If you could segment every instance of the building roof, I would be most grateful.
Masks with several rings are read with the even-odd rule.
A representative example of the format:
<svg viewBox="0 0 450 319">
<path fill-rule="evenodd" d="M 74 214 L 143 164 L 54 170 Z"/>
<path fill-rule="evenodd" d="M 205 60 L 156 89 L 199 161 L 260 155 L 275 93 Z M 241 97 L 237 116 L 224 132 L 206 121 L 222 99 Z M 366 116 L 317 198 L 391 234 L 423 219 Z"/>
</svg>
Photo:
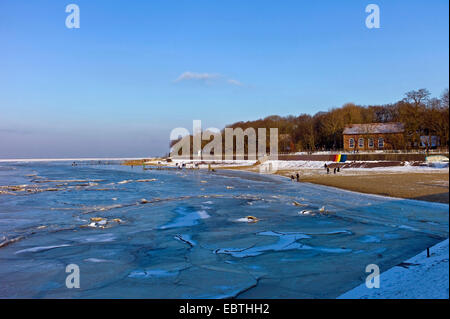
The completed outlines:
<svg viewBox="0 0 450 319">
<path fill-rule="evenodd" d="M 398 133 L 404 133 L 404 124 L 397 122 L 393 122 L 391 123 L 382 123 L 360 124 L 352 124 L 348 125 L 344 128 L 343 135 L 358 134 L 375 134 Z"/>
</svg>

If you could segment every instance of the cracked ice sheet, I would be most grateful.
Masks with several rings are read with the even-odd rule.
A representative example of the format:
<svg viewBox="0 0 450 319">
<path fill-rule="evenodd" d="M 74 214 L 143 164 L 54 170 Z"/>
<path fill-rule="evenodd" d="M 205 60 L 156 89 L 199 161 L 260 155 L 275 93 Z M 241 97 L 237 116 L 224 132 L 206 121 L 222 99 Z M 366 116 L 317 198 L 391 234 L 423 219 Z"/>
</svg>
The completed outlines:
<svg viewBox="0 0 450 319">
<path fill-rule="evenodd" d="M 384 270 L 405 260 L 427 247 L 436 243 L 440 236 L 448 237 L 448 205 L 402 200 L 360 194 L 252 174 L 252 179 L 228 171 L 226 176 L 198 171 L 184 173 L 186 178 L 181 178 L 172 172 L 134 170 L 127 167 L 79 167 L 75 169 L 67 165 L 44 165 L 30 164 L 25 173 L 31 170 L 51 179 L 105 179 L 99 184 L 156 177 L 162 183 L 128 183 L 108 192 L 89 192 L 74 189 L 66 192 L 48 192 L 30 196 L 0 196 L 0 214 L 5 223 L 0 223 L 0 238 L 26 235 L 23 239 L 0 248 L 0 296 L 72 298 L 155 298 L 208 297 L 269 298 L 284 297 L 293 298 L 326 298 L 335 297 L 360 283 L 367 264 L 376 262 Z M 65 289 L 65 266 L 70 263 L 79 264 L 82 272 L 82 290 Z M 108 230 L 78 228 L 91 217 L 120 218 L 126 222 Z M 244 258 L 213 251 L 225 247 L 242 250 L 252 248 L 258 254 Z M 316 211 L 323 205 L 329 213 L 298 217 L 299 207 L 292 205 L 293 201 L 305 204 L 306 209 Z M 114 203 L 125 205 L 120 208 L 84 214 L 86 207 L 108 207 Z M 259 223 L 236 223 L 235 220 L 249 215 L 257 216 Z M 63 244 L 70 246 L 13 254 L 17 251 L 38 247 L 51 247 Z M 143 205 L 137 204 L 142 197 L 154 202 Z M 201 218 L 199 211 L 205 211 L 210 218 Z M 138 278 L 128 277 L 133 273 L 144 275 Z M 13 173 L 21 175 L 22 166 Z M 16 183 L 25 185 L 29 178 Z M 7 175 L 8 184 L 14 176 Z M 334 251 L 351 250 L 342 254 Z M 156 198 L 170 199 L 158 202 Z M 297 249 L 311 246 L 315 249 Z M 234 189 L 225 189 L 228 184 Z"/>
<path fill-rule="evenodd" d="M 257 286 L 257 278 L 248 273 L 245 269 L 231 265 L 224 264 L 219 267 L 213 267 L 212 269 L 208 269 L 208 267 L 197 267 L 187 270 L 181 274 L 178 279 L 181 290 L 185 290 L 180 292 L 179 298 L 198 298 L 202 299 L 217 298 L 231 298 L 236 296 L 241 292 L 251 287 Z M 207 277 L 207 282 L 201 279 Z"/>
<path fill-rule="evenodd" d="M 269 231 L 257 233 L 258 235 L 269 236 L 274 236 L 278 237 L 278 241 L 273 244 L 263 246 L 259 246 L 244 248 L 225 248 L 217 249 L 214 253 L 221 254 L 228 254 L 234 257 L 239 257 L 241 258 L 246 257 L 257 256 L 263 253 L 271 251 L 298 250 L 315 250 L 332 253 L 342 253 L 351 252 L 351 249 L 336 248 L 318 247 L 314 247 L 307 245 L 302 244 L 297 242 L 297 241 L 302 239 L 311 238 L 311 237 L 303 233 L 294 233 L 290 232 L 284 233 Z M 330 233 L 336 233 L 335 231 Z"/>
</svg>

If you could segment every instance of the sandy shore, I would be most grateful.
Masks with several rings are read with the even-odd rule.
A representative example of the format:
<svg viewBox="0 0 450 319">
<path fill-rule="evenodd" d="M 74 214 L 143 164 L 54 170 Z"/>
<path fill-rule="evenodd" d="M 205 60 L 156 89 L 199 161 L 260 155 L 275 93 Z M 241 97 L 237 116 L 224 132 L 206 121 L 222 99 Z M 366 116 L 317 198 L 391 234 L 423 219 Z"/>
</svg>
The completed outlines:
<svg viewBox="0 0 450 319">
<path fill-rule="evenodd" d="M 371 172 L 360 172 L 353 174 L 315 174 L 300 172 L 300 181 L 334 187 L 359 192 L 394 197 L 444 203 L 449 203 L 449 177 L 448 173 L 425 173 L 421 172 L 401 173 Z M 285 176 L 289 176 L 297 172 L 287 171 L 280 171 L 276 173 Z"/>
<path fill-rule="evenodd" d="M 295 176 L 298 172 L 300 176 L 300 181 L 310 183 L 333 187 L 358 192 L 393 197 L 444 203 L 449 203 L 449 176 L 448 169 L 435 169 L 423 170 L 417 169 L 409 171 L 400 169 L 361 169 L 357 168 L 351 169 L 341 169 L 339 173 L 334 174 L 332 169 L 328 175 L 325 169 L 311 169 L 300 168 L 296 169 L 278 169 L 275 174 L 287 177 Z M 220 167 L 220 169 L 231 169 L 258 172 L 260 166 L 254 165 L 236 167 Z"/>
</svg>

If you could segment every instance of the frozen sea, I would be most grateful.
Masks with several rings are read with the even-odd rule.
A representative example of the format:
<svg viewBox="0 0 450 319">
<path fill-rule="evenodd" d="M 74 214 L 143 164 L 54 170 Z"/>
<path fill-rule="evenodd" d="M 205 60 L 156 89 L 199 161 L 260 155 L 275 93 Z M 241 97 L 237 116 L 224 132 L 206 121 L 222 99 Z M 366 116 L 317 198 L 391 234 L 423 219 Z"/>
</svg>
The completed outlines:
<svg viewBox="0 0 450 319">
<path fill-rule="evenodd" d="M 314 185 L 294 182 L 282 177 L 230 171 L 209 172 L 197 170 L 145 170 L 141 167 L 131 167 L 116 165 L 97 165 L 93 162 L 83 162 L 74 167 L 68 162 L 2 162 L 0 166 L 0 298 L 334 298 L 364 282 L 366 276 L 365 269 L 368 264 L 377 264 L 383 272 L 448 237 L 449 205 L 368 195 Z M 80 268 L 80 288 L 66 288 L 66 267 L 74 263 Z M 255 216 L 258 222 L 248 222 L 247 216 Z"/>
</svg>

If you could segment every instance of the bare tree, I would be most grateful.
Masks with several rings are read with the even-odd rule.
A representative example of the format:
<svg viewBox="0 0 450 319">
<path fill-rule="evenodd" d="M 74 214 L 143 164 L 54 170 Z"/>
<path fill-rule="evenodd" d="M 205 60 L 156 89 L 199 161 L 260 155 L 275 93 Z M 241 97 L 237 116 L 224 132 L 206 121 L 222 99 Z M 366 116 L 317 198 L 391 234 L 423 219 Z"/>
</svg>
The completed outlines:
<svg viewBox="0 0 450 319">
<path fill-rule="evenodd" d="M 426 89 L 421 89 L 417 90 L 413 90 L 406 93 L 404 101 L 410 103 L 414 104 L 416 107 L 425 103 L 428 99 L 430 95 L 430 92 Z"/>
</svg>

